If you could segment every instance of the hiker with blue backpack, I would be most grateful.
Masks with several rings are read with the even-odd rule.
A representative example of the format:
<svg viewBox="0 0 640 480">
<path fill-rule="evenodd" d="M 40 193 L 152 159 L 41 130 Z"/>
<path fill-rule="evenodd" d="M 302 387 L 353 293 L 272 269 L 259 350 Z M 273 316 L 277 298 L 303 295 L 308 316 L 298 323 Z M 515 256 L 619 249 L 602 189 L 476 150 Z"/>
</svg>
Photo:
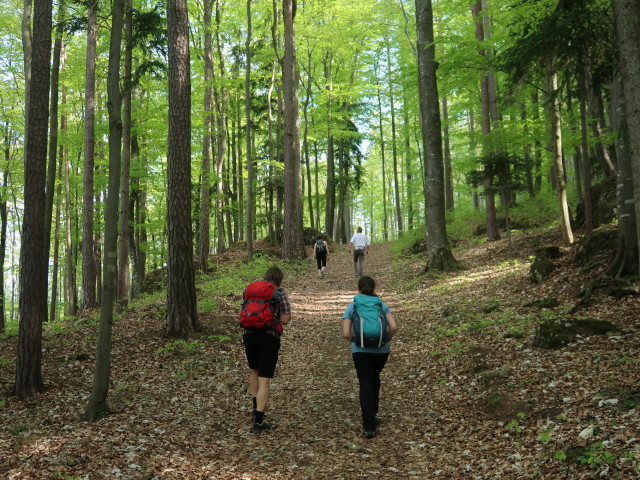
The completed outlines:
<svg viewBox="0 0 640 480">
<path fill-rule="evenodd" d="M 291 318 L 291 308 L 287 294 L 280 286 L 282 282 L 284 275 L 280 268 L 273 266 L 266 271 L 263 281 L 255 281 L 244 290 L 239 322 L 244 331 L 243 342 L 250 372 L 249 383 L 249 391 L 253 398 L 252 427 L 251 431 L 256 434 L 274 427 L 271 423 L 264 421 L 265 411 L 269 397 L 270 383 L 274 376 L 280 347 L 280 337 L 283 332 L 283 325 L 287 325 Z"/>
<path fill-rule="evenodd" d="M 351 341 L 352 357 L 359 383 L 359 395 L 363 426 L 366 438 L 374 438 L 376 433 L 380 391 L 380 375 L 388 359 L 390 352 L 390 341 L 397 331 L 397 325 L 389 307 L 375 293 L 375 280 L 368 276 L 361 276 L 358 282 L 358 293 L 347 307 L 343 315 L 343 337 Z"/>
<path fill-rule="evenodd" d="M 317 261 L 318 277 L 323 278 L 326 267 L 327 256 L 329 253 L 328 246 L 327 242 L 323 239 L 322 235 L 318 235 L 316 241 L 314 245 L 313 258 Z"/>
</svg>

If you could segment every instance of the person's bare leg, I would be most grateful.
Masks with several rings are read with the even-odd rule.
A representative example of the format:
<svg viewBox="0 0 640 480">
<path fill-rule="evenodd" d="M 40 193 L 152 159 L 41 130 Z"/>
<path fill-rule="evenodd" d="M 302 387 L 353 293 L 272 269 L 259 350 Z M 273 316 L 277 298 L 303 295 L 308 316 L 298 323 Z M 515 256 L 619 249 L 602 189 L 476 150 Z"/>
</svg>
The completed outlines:
<svg viewBox="0 0 640 480">
<path fill-rule="evenodd" d="M 258 385 L 256 398 L 257 400 L 257 412 L 265 412 L 269 396 L 270 384 L 271 378 L 258 377 Z"/>
</svg>

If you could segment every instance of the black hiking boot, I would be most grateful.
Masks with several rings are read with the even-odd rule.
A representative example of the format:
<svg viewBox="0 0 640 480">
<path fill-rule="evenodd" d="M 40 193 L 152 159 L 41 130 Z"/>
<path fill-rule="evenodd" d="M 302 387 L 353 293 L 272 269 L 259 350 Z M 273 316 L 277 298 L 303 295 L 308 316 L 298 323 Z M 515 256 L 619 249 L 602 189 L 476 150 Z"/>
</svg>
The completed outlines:
<svg viewBox="0 0 640 480">
<path fill-rule="evenodd" d="M 254 422 L 251 432 L 255 434 L 259 434 L 261 432 L 265 430 L 270 430 L 276 427 L 274 426 L 276 425 L 264 421 L 261 423 Z"/>
</svg>

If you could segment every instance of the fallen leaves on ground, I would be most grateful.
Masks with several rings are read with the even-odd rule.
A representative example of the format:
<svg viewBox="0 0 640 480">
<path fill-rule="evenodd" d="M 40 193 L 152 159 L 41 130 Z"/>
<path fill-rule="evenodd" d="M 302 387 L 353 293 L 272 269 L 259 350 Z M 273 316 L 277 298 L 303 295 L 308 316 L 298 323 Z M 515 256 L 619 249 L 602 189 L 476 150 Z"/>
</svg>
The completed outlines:
<svg viewBox="0 0 640 480">
<path fill-rule="evenodd" d="M 73 328 L 45 336 L 43 362 L 46 391 L 27 402 L 0 396 L 0 477 L 10 479 L 277 479 L 437 478 L 448 479 L 576 479 L 606 476 L 637 479 L 640 464 L 639 297 L 598 298 L 580 315 L 612 321 L 622 330 L 615 334 L 582 338 L 560 350 L 542 350 L 530 346 L 536 327 L 543 320 L 569 311 L 585 278 L 574 265 L 572 249 L 565 249 L 550 280 L 534 286 L 527 277 L 531 254 L 540 243 L 559 242 L 552 232 L 516 236 L 513 249 L 504 241 L 457 249 L 455 255 L 468 269 L 440 275 L 422 274 L 424 258 L 393 259 L 386 244 L 375 244 L 365 262 L 365 273 L 377 279 L 379 295 L 391 306 L 400 327 L 383 377 L 379 435 L 368 441 L 362 435 L 355 373 L 346 341 L 341 338 L 341 315 L 357 289 L 350 256 L 339 244 L 332 247 L 326 277 L 320 280 L 310 259 L 307 271 L 285 278 L 284 286 L 293 301 L 293 319 L 283 338 L 277 374 L 273 383 L 267 416 L 278 424 L 275 430 L 255 435 L 250 433 L 251 400 L 246 391 L 247 370 L 236 320 L 238 306 L 227 298 L 218 300 L 219 310 L 200 316 L 206 330 L 181 343 L 162 336 L 162 305 L 135 309 L 114 323 L 109 415 L 91 424 L 80 419 L 91 389 L 97 326 L 81 321 Z M 0 383 L 4 391 L 10 390 L 15 372 L 15 338 L 1 339 Z M 540 309 L 523 305 L 551 295 L 560 301 L 557 308 Z M 228 253 L 225 262 L 238 257 Z M 215 297 L 216 292 L 198 292 Z"/>
</svg>

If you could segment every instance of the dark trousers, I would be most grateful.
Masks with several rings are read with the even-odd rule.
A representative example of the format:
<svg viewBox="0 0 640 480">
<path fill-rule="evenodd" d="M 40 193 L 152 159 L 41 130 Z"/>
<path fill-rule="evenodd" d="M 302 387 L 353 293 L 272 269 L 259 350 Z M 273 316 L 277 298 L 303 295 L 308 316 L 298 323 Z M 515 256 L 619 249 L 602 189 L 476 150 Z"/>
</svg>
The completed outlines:
<svg viewBox="0 0 640 480">
<path fill-rule="evenodd" d="M 376 427 L 376 414 L 378 413 L 380 389 L 380 374 L 386 364 L 389 354 L 387 353 L 353 353 L 352 356 L 359 382 L 359 394 L 363 425 L 365 431 L 375 431 Z"/>
<path fill-rule="evenodd" d="M 365 255 L 365 250 L 363 249 L 354 249 L 354 266 L 355 274 L 358 276 L 362 276 L 363 272 L 364 259 Z"/>
</svg>

